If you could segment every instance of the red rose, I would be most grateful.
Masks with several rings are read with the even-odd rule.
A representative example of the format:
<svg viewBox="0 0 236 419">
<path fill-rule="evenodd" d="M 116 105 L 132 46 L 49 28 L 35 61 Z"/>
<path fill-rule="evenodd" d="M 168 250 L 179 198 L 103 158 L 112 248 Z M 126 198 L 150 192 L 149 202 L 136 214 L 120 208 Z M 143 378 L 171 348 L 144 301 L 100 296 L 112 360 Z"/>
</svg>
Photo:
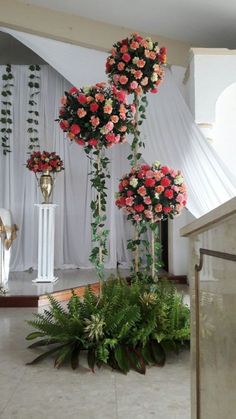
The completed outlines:
<svg viewBox="0 0 236 419">
<path fill-rule="evenodd" d="M 88 139 L 88 144 L 92 146 L 96 146 L 98 142 L 97 139 L 93 138 L 89 140 Z"/>
<path fill-rule="evenodd" d="M 146 171 L 140 170 L 137 175 L 138 178 L 141 179 L 145 177 L 145 172 Z"/>
<path fill-rule="evenodd" d="M 126 100 L 126 93 L 123 91 L 118 91 L 116 95 L 119 102 L 125 102 Z"/>
<path fill-rule="evenodd" d="M 109 73 L 111 69 L 111 66 L 108 60 L 106 62 L 106 73 Z"/>
<path fill-rule="evenodd" d="M 139 205 L 135 205 L 134 208 L 135 211 L 139 213 L 143 212 L 145 208 L 144 205 L 140 204 Z"/>
<path fill-rule="evenodd" d="M 122 56 L 122 60 L 127 63 L 131 60 L 131 56 L 127 53 L 124 53 Z"/>
<path fill-rule="evenodd" d="M 155 186 L 155 182 L 156 183 L 155 179 L 149 178 L 147 178 L 144 183 L 146 185 L 144 186 L 151 187 Z"/>
<path fill-rule="evenodd" d="M 170 181 L 167 177 L 163 177 L 161 180 L 161 185 L 164 187 L 168 187 L 170 185 Z"/>
<path fill-rule="evenodd" d="M 173 195 L 173 190 L 169 189 L 168 189 L 164 192 L 164 196 L 168 198 L 168 199 L 172 199 L 174 194 Z"/>
<path fill-rule="evenodd" d="M 170 213 L 171 211 L 171 207 L 163 207 L 163 212 L 166 213 Z"/>
<path fill-rule="evenodd" d="M 158 91 L 158 89 L 157 88 L 153 88 L 152 90 L 151 88 L 151 93 L 157 93 Z"/>
<path fill-rule="evenodd" d="M 79 94 L 77 98 L 78 102 L 82 104 L 85 104 L 87 101 L 86 95 L 82 94 Z"/>
<path fill-rule="evenodd" d="M 94 102 L 90 104 L 90 108 L 91 112 L 96 112 L 98 110 L 99 106 L 96 102 Z"/>
<path fill-rule="evenodd" d="M 113 133 L 108 133 L 105 137 L 108 142 L 110 143 L 114 143 L 115 141 L 115 134 Z"/>
<path fill-rule="evenodd" d="M 165 175 L 169 173 L 169 168 L 167 166 L 163 166 L 161 169 L 161 172 Z"/>
<path fill-rule="evenodd" d="M 143 165 L 141 165 L 141 169 L 146 171 L 151 169 L 151 167 L 149 165 L 145 164 Z"/>
<path fill-rule="evenodd" d="M 122 192 L 124 188 L 123 187 L 122 183 L 120 183 L 119 186 L 119 191 Z"/>
<path fill-rule="evenodd" d="M 73 87 L 69 90 L 69 94 L 76 94 L 78 91 L 79 90 L 75 87 Z"/>
<path fill-rule="evenodd" d="M 127 193 L 128 198 L 129 197 L 133 195 L 135 193 L 131 190 L 128 190 Z"/>
<path fill-rule="evenodd" d="M 72 124 L 71 128 L 70 129 L 71 133 L 73 133 L 75 135 L 79 134 L 81 130 L 78 124 Z"/>
</svg>

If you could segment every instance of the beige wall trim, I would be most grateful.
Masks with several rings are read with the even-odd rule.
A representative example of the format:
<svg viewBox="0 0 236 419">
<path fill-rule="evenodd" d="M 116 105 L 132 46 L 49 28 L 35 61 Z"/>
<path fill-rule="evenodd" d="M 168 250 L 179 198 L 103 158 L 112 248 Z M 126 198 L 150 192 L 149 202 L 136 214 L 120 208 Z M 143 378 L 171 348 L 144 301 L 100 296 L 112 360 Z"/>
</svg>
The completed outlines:
<svg viewBox="0 0 236 419">
<path fill-rule="evenodd" d="M 135 31 L 135 28 L 130 29 L 109 24 L 99 22 L 78 16 L 31 5 L 20 3 L 15 0 L 0 0 L 0 25 L 6 27 L 54 39 L 104 51 L 108 51 L 114 42 L 125 37 L 129 34 Z M 151 34 L 154 40 L 158 41 L 160 46 L 166 46 L 168 49 L 168 62 L 173 65 L 186 66 L 190 44 L 160 36 Z M 142 33 L 144 35 L 151 35 Z"/>
</svg>

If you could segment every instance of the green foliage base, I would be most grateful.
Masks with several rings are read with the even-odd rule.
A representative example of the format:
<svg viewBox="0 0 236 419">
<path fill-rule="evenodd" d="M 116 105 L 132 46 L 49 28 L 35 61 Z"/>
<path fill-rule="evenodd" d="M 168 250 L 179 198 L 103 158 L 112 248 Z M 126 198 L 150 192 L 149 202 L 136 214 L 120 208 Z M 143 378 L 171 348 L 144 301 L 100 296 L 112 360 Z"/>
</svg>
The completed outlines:
<svg viewBox="0 0 236 419">
<path fill-rule="evenodd" d="M 138 280 L 133 282 L 129 285 L 126 280 L 113 278 L 103 283 L 102 295 L 98 298 L 88 286 L 82 299 L 73 294 L 66 309 L 55 299 L 49 295 L 50 305 L 50 310 L 45 310 L 43 314 L 35 314 L 36 319 L 27 323 L 37 329 L 26 337 L 27 340 L 39 339 L 29 347 L 47 346 L 47 351 L 36 358 L 30 364 L 38 362 L 50 355 L 55 354 L 55 367 L 59 367 L 65 362 L 69 360 L 73 369 L 77 368 L 79 364 L 79 358 L 82 351 L 87 351 L 87 362 L 93 372 L 96 366 L 101 367 L 104 363 L 126 374 L 131 369 L 145 375 L 146 365 L 164 365 L 167 351 L 172 350 L 176 351 L 188 345 L 190 337 L 190 314 L 188 306 L 184 305 L 182 296 L 178 294 L 174 286 L 166 281 L 160 281 L 155 284 L 146 284 Z"/>
</svg>

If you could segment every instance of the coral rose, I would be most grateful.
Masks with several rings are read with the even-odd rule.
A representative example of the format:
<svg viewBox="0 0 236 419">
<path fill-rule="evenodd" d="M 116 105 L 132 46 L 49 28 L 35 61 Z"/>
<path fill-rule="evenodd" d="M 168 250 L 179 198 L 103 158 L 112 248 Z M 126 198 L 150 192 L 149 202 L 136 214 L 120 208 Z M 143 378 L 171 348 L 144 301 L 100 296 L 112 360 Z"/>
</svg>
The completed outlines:
<svg viewBox="0 0 236 419">
<path fill-rule="evenodd" d="M 128 78 L 124 75 L 123 75 L 119 77 L 119 80 L 120 84 L 124 85 L 127 84 L 128 80 Z"/>
<path fill-rule="evenodd" d="M 90 108 L 91 112 L 96 112 L 98 110 L 99 106 L 96 102 L 94 102 L 90 104 Z"/>
<path fill-rule="evenodd" d="M 79 125 L 77 124 L 72 124 L 71 128 L 70 129 L 71 133 L 73 133 L 75 135 L 79 134 L 81 130 Z"/>
<path fill-rule="evenodd" d="M 145 196 L 147 192 L 145 187 L 143 186 L 140 187 L 140 189 L 139 187 L 137 191 L 139 195 L 144 196 Z"/>
<path fill-rule="evenodd" d="M 143 204 L 138 204 L 140 205 L 135 205 L 134 208 L 135 211 L 139 213 L 143 212 L 145 208 Z"/>
</svg>

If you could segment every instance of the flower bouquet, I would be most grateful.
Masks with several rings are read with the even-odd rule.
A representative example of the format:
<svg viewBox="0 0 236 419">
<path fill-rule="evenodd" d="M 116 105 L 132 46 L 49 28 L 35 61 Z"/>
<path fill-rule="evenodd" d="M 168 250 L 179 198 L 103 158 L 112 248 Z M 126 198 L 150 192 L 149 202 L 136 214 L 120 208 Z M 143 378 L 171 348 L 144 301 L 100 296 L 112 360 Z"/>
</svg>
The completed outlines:
<svg viewBox="0 0 236 419">
<path fill-rule="evenodd" d="M 42 194 L 44 198 L 44 203 L 49 204 L 49 199 L 51 195 L 54 183 L 54 177 L 50 176 L 53 174 L 53 176 L 60 171 L 64 170 L 63 163 L 59 155 L 54 152 L 50 152 L 44 151 L 41 153 L 40 151 L 36 151 L 32 153 L 27 161 L 26 166 L 30 171 L 34 172 L 37 180 L 37 182 L 40 187 Z M 39 180 L 36 173 L 42 173 L 42 174 Z"/>
<path fill-rule="evenodd" d="M 118 90 L 115 86 L 110 86 L 105 83 L 98 83 L 96 85 L 79 89 L 72 87 L 61 100 L 62 106 L 59 113 L 60 128 L 67 133 L 68 138 L 80 145 L 85 147 L 87 152 L 94 148 L 109 148 L 118 143 L 122 143 L 126 141 L 126 135 L 133 130 L 134 122 L 134 116 L 136 109 L 133 104 L 129 105 L 127 100 L 126 92 Z"/>
<path fill-rule="evenodd" d="M 146 164 L 137 166 L 131 169 L 130 173 L 123 176 L 119 184 L 119 191 L 117 194 L 116 204 L 119 208 L 123 209 L 133 223 L 137 223 L 141 221 L 150 221 L 155 222 L 167 219 L 168 217 L 172 218 L 176 215 L 180 213 L 182 209 L 186 204 L 187 197 L 186 188 L 181 172 L 162 165 L 158 162 L 156 162 L 150 166 Z"/>
<path fill-rule="evenodd" d="M 157 93 L 157 88 L 163 77 L 164 73 L 162 68 L 162 64 L 166 64 L 166 47 L 159 48 L 158 43 L 152 41 L 151 37 L 143 38 L 140 34 L 134 33 L 128 38 L 122 40 L 114 44 L 111 53 L 106 62 L 106 71 L 111 82 L 115 84 L 118 88 L 122 89 L 130 93 L 135 93 L 139 95 L 146 94 L 149 90 L 153 93 Z"/>
</svg>

